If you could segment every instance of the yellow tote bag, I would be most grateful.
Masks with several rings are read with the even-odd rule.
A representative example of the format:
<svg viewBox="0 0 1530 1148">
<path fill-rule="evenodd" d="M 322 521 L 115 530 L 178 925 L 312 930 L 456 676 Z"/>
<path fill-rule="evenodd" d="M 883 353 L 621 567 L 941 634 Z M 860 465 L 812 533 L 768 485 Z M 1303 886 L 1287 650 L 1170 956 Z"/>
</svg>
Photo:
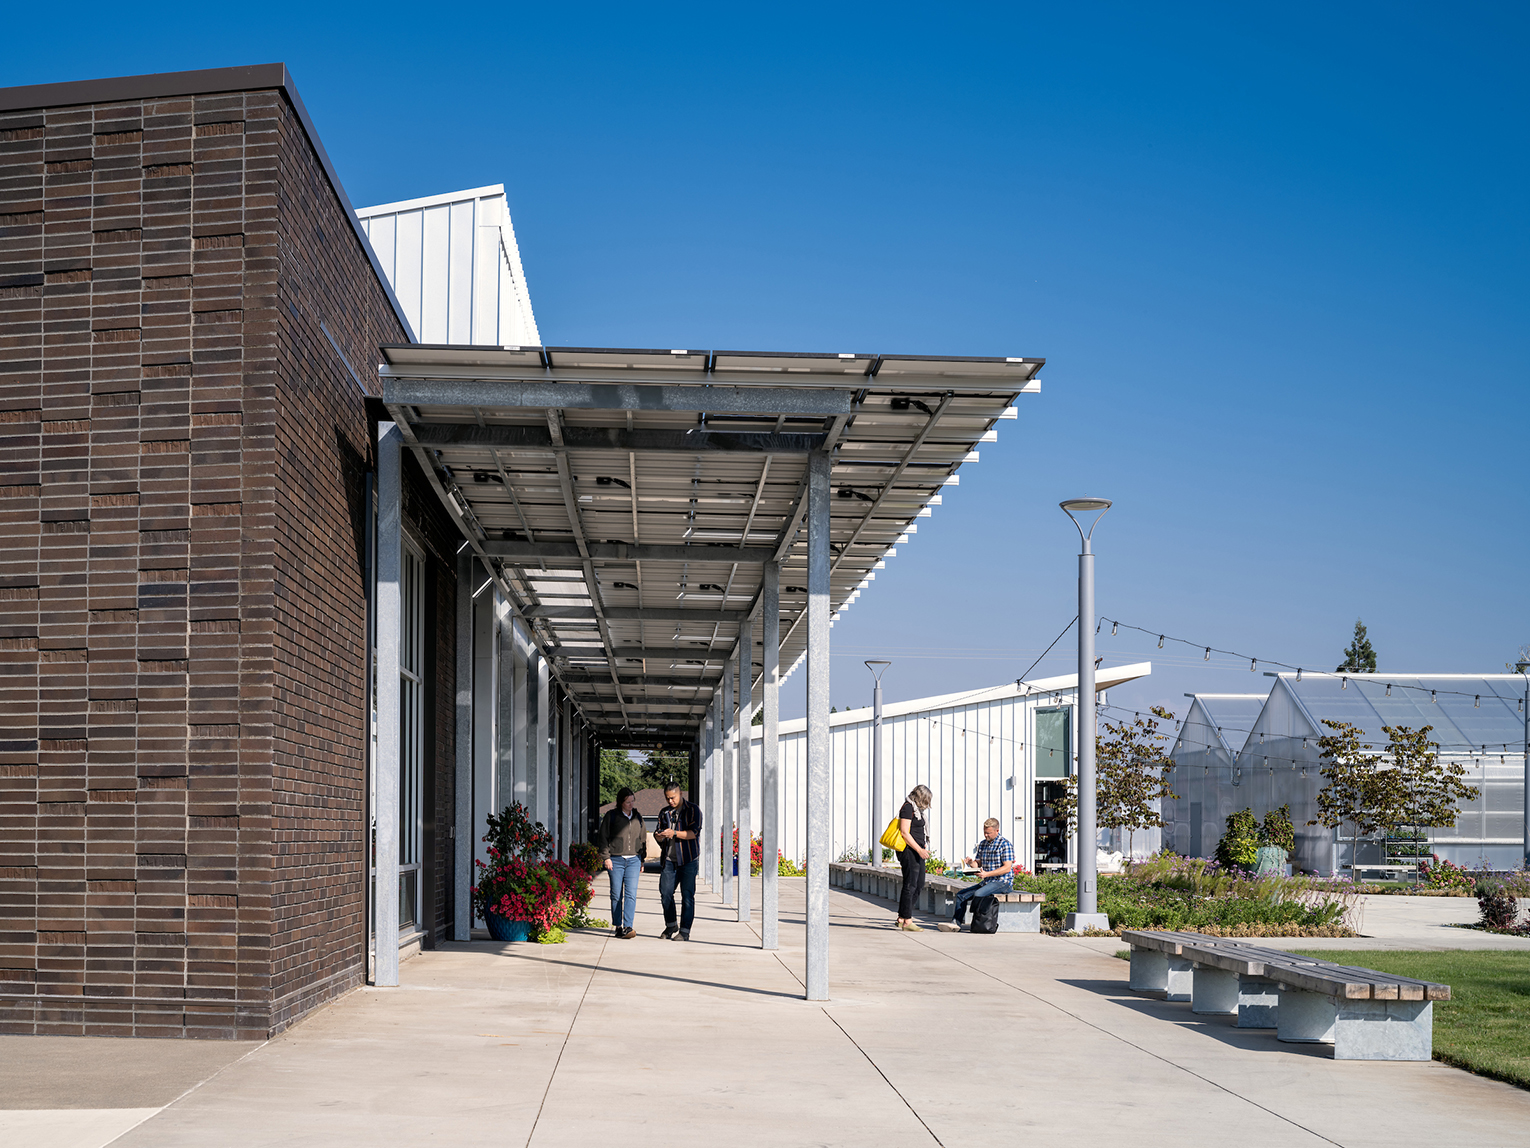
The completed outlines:
<svg viewBox="0 0 1530 1148">
<path fill-rule="evenodd" d="M 900 830 L 899 819 L 895 816 L 889 823 L 880 840 L 880 844 L 891 848 L 896 852 L 902 851 L 907 844 Z"/>
</svg>

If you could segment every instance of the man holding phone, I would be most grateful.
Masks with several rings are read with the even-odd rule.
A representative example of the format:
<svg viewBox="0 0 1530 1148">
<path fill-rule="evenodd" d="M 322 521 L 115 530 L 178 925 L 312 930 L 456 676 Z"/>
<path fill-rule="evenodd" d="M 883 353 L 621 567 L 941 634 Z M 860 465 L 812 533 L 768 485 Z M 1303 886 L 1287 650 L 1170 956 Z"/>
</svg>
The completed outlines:
<svg viewBox="0 0 1530 1148">
<path fill-rule="evenodd" d="M 984 822 L 982 839 L 974 848 L 974 857 L 963 858 L 966 868 L 977 868 L 977 882 L 956 893 L 954 923 L 958 930 L 965 920 L 968 906 L 975 898 L 1013 892 L 1014 851 L 1012 844 L 999 834 L 1000 822 L 993 817 Z"/>
<path fill-rule="evenodd" d="M 664 855 L 660 881 L 660 897 L 666 925 L 661 938 L 688 942 L 695 913 L 695 889 L 699 866 L 699 838 L 702 827 L 702 814 L 697 806 L 683 797 L 679 784 L 672 781 L 663 787 L 667 806 L 660 812 L 656 836 Z M 681 909 L 677 920 L 675 893 L 678 884 L 681 894 Z"/>
</svg>

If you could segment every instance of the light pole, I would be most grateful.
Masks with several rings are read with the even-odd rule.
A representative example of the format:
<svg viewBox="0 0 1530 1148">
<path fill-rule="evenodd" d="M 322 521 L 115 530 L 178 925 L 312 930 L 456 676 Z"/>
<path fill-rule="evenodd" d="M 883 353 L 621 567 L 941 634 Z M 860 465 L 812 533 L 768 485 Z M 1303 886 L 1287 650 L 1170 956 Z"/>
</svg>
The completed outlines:
<svg viewBox="0 0 1530 1148">
<path fill-rule="evenodd" d="M 880 839 L 883 827 L 880 819 L 883 808 L 882 743 L 882 699 L 881 678 L 887 667 L 891 665 L 891 661 L 871 659 L 863 662 L 874 676 L 872 747 L 871 819 L 872 823 L 870 844 L 868 852 L 869 863 L 874 867 L 881 867 L 882 859 Z"/>
<path fill-rule="evenodd" d="M 1521 705 L 1523 713 L 1523 726 L 1524 732 L 1522 745 L 1524 778 L 1525 784 L 1522 817 L 1523 853 L 1526 866 L 1530 868 L 1530 645 L 1521 648 L 1519 657 L 1515 664 L 1515 668 L 1525 679 L 1525 695 Z"/>
<path fill-rule="evenodd" d="M 1078 758 L 1077 911 L 1066 916 L 1065 927 L 1068 931 L 1082 931 L 1088 927 L 1109 930 L 1108 916 L 1097 911 L 1095 752 L 1094 574 L 1091 542 L 1093 529 L 1112 505 L 1111 500 L 1100 498 L 1075 498 L 1059 503 L 1079 531 L 1082 547 L 1079 557 L 1077 715 Z M 1100 511 L 1086 534 L 1077 514 Z"/>
</svg>

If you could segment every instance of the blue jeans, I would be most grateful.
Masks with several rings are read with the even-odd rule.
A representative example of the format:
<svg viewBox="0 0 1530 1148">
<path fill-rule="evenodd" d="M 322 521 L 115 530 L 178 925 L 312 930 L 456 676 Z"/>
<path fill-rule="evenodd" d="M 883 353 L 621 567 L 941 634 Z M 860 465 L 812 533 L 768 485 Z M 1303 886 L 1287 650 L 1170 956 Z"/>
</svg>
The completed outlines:
<svg viewBox="0 0 1530 1148">
<path fill-rule="evenodd" d="M 612 866 L 608 873 L 610 884 L 611 917 L 613 926 L 624 928 L 634 927 L 638 881 L 642 866 L 641 860 L 636 856 L 612 856 L 610 860 Z"/>
<path fill-rule="evenodd" d="M 954 920 L 959 925 L 965 921 L 968 906 L 972 900 L 979 897 L 991 896 L 1013 892 L 1013 878 L 1007 873 L 970 886 L 956 893 Z"/>
<path fill-rule="evenodd" d="M 676 924 L 677 918 L 674 894 L 678 883 L 681 894 L 681 907 L 679 917 L 679 929 L 689 934 L 694 919 L 695 909 L 695 889 L 700 860 L 694 859 L 681 865 L 669 860 L 664 862 L 660 878 L 660 897 L 666 925 L 671 926 Z"/>
</svg>

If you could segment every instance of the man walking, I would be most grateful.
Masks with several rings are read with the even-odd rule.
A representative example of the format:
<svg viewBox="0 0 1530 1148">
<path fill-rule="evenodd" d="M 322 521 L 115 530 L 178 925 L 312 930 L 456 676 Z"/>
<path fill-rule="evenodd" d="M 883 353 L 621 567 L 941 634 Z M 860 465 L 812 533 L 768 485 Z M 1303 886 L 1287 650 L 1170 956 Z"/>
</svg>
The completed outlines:
<svg viewBox="0 0 1530 1148">
<path fill-rule="evenodd" d="M 976 844 L 973 857 L 965 858 L 964 865 L 978 868 L 977 882 L 956 894 L 954 922 L 955 928 L 959 930 L 965 919 L 968 905 L 976 898 L 1012 892 L 1013 888 L 1014 850 L 1012 844 L 999 834 L 1000 822 L 994 818 L 989 818 L 983 824 L 983 839 Z"/>
<path fill-rule="evenodd" d="M 679 784 L 672 781 L 663 787 L 667 806 L 660 812 L 656 837 L 662 847 L 664 858 L 660 880 L 660 897 L 666 923 L 662 939 L 688 941 L 695 914 L 695 889 L 699 865 L 699 838 L 702 827 L 702 814 L 697 806 L 683 797 Z M 681 907 L 678 923 L 674 895 L 678 883 L 681 894 Z"/>
</svg>

